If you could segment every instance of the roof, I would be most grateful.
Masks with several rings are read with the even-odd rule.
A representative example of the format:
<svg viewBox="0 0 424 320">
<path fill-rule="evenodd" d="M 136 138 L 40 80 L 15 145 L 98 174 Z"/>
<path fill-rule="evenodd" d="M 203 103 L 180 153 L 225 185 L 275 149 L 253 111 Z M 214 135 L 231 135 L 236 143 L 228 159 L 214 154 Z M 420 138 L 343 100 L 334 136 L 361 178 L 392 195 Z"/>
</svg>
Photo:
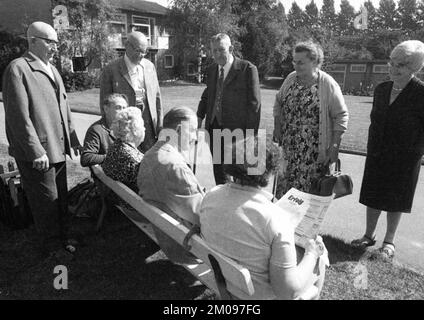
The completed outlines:
<svg viewBox="0 0 424 320">
<path fill-rule="evenodd" d="M 120 9 L 135 11 L 139 12 L 155 14 L 160 15 L 167 15 L 169 10 L 169 9 L 157 3 L 148 1 L 138 0 L 110 0 L 112 5 Z"/>
<path fill-rule="evenodd" d="M 381 59 L 370 59 L 372 60 L 366 59 L 336 59 L 333 63 L 337 64 L 342 63 L 349 63 L 362 64 L 371 63 L 378 64 L 383 63 L 383 64 L 387 63 L 389 59 L 385 60 Z"/>
</svg>

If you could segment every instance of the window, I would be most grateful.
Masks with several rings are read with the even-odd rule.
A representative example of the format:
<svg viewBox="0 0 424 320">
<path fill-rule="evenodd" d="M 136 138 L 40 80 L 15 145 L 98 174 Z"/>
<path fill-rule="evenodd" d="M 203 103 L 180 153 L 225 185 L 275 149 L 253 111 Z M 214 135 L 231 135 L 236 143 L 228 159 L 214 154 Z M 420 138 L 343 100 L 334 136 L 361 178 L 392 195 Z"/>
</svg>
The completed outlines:
<svg viewBox="0 0 424 320">
<path fill-rule="evenodd" d="M 147 38 L 149 42 L 149 45 L 152 45 L 152 27 L 155 23 L 155 19 L 153 18 L 138 16 L 133 15 L 132 18 L 132 30 L 142 32 Z"/>
<path fill-rule="evenodd" d="M 127 34 L 127 19 L 126 14 L 116 14 L 113 19 L 114 20 L 108 21 L 110 32 L 109 36 L 108 34 L 108 39 L 112 46 L 112 47 L 117 48 L 123 48 L 124 46 L 124 39 L 126 38 Z"/>
<path fill-rule="evenodd" d="M 194 64 L 192 63 L 188 63 L 187 66 L 187 75 L 191 76 L 196 75 L 196 69 Z"/>
<path fill-rule="evenodd" d="M 342 73 L 346 72 L 346 65 L 344 64 L 332 64 L 334 65 L 329 65 L 327 68 L 328 71 L 335 72 L 344 72 Z"/>
<path fill-rule="evenodd" d="M 386 73 L 390 72 L 388 70 L 388 65 L 384 64 L 385 65 L 374 65 L 373 68 L 373 73 Z"/>
<path fill-rule="evenodd" d="M 353 73 L 365 73 L 366 71 L 366 65 L 364 64 L 352 64 L 350 67 L 350 72 Z"/>
<path fill-rule="evenodd" d="M 174 56 L 172 55 L 165 55 L 164 58 L 164 67 L 167 68 L 173 68 L 174 66 Z"/>
</svg>

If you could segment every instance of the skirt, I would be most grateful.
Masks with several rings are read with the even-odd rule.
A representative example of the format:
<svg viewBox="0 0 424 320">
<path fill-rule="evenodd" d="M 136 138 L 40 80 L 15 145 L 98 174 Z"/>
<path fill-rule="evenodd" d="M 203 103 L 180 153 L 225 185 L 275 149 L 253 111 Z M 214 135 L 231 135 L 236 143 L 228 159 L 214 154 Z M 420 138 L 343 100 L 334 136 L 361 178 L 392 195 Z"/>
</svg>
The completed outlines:
<svg viewBox="0 0 424 320">
<path fill-rule="evenodd" d="M 422 154 L 394 151 L 381 153 L 377 155 L 368 155 L 366 159 L 364 174 L 360 194 L 359 202 L 371 208 L 389 212 L 399 212 L 410 213 L 420 170 Z"/>
</svg>

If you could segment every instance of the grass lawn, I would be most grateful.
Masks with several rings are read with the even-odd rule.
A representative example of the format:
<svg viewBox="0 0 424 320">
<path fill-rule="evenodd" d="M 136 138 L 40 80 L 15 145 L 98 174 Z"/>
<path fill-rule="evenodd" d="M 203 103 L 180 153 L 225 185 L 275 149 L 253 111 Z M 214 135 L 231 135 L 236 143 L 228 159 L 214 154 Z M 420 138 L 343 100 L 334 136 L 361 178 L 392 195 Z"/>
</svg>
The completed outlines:
<svg viewBox="0 0 424 320">
<path fill-rule="evenodd" d="M 366 152 L 366 144 L 370 120 L 369 116 L 372 105 L 372 97 L 345 96 L 345 100 L 349 110 L 350 115 L 349 126 L 348 130 L 343 137 L 341 148 L 349 151 Z M 166 112 L 171 108 L 177 106 L 187 106 L 197 110 L 198 103 L 205 86 L 201 85 L 186 85 L 182 86 L 165 86 L 161 88 L 164 111 Z M 92 89 L 84 92 L 79 92 L 69 93 L 69 98 L 72 110 L 78 112 L 100 114 L 99 103 L 99 89 Z M 268 134 L 272 134 L 273 126 L 272 108 L 277 90 L 267 89 L 261 89 L 262 109 L 260 127 L 266 129 Z"/>
<path fill-rule="evenodd" d="M 57 258 L 39 259 L 36 249 L 33 226 L 25 230 L 13 231 L 0 224 L 0 299 L 163 299 L 212 299 L 216 297 L 181 267 L 173 264 L 159 251 L 158 247 L 121 214 L 112 211 L 106 217 L 100 232 L 94 233 L 95 221 L 85 218 L 73 218 L 73 229 L 84 241 L 86 245 L 79 249 L 73 261 L 62 261 Z M 376 299 L 386 300 L 395 299 L 409 299 L 420 300 L 424 299 L 424 275 L 397 264 L 388 263 L 375 258 L 369 253 L 354 248 L 338 239 L 324 234 L 323 238 L 329 252 L 331 265 L 328 269 L 322 295 L 323 300 Z M 351 124 L 342 144 L 344 148 L 360 151 L 364 150 L 371 106 L 371 98 L 347 96 L 346 100 L 351 114 Z M 204 86 L 176 86 L 163 88 L 162 92 L 165 112 L 173 106 L 185 105 L 195 109 Z M 98 88 L 86 92 L 69 94 L 73 110 L 94 113 L 98 112 Z M 262 93 L 263 106 L 261 127 L 270 130 L 272 126 L 272 106 L 276 90 L 264 89 Z M 54 276 L 53 272 L 54 266 L 62 264 L 68 268 L 69 276 L 68 290 L 56 291 L 53 286 Z M 76 163 L 69 161 L 69 185 L 73 185 L 89 174 Z M 9 159 L 5 145 L 0 145 L 0 163 L 5 164 Z"/>
</svg>

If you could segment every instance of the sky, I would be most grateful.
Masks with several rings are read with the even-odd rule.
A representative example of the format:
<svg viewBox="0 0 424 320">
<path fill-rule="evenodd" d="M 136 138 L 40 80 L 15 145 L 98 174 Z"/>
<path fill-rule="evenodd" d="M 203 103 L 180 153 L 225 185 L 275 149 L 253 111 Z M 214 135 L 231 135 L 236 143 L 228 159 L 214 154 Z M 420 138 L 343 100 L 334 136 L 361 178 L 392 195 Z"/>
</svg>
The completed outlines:
<svg viewBox="0 0 424 320">
<path fill-rule="evenodd" d="M 361 6 L 365 1 L 363 0 L 349 0 L 350 4 L 354 7 L 357 12 Z M 285 9 L 286 13 L 290 10 L 293 0 L 280 0 L 282 3 Z M 306 8 L 304 7 L 311 2 L 311 0 L 295 0 L 295 1 L 302 9 Z M 148 0 L 146 1 L 156 2 L 166 7 L 167 7 L 170 1 L 168 0 Z M 336 13 L 337 11 L 338 13 L 340 6 L 340 4 L 341 0 L 334 0 Z M 323 0 L 314 0 L 318 8 L 320 9 L 322 5 Z M 380 0 L 372 0 L 374 7 L 378 7 Z M 396 4 L 399 0 L 395 0 Z"/>
</svg>

